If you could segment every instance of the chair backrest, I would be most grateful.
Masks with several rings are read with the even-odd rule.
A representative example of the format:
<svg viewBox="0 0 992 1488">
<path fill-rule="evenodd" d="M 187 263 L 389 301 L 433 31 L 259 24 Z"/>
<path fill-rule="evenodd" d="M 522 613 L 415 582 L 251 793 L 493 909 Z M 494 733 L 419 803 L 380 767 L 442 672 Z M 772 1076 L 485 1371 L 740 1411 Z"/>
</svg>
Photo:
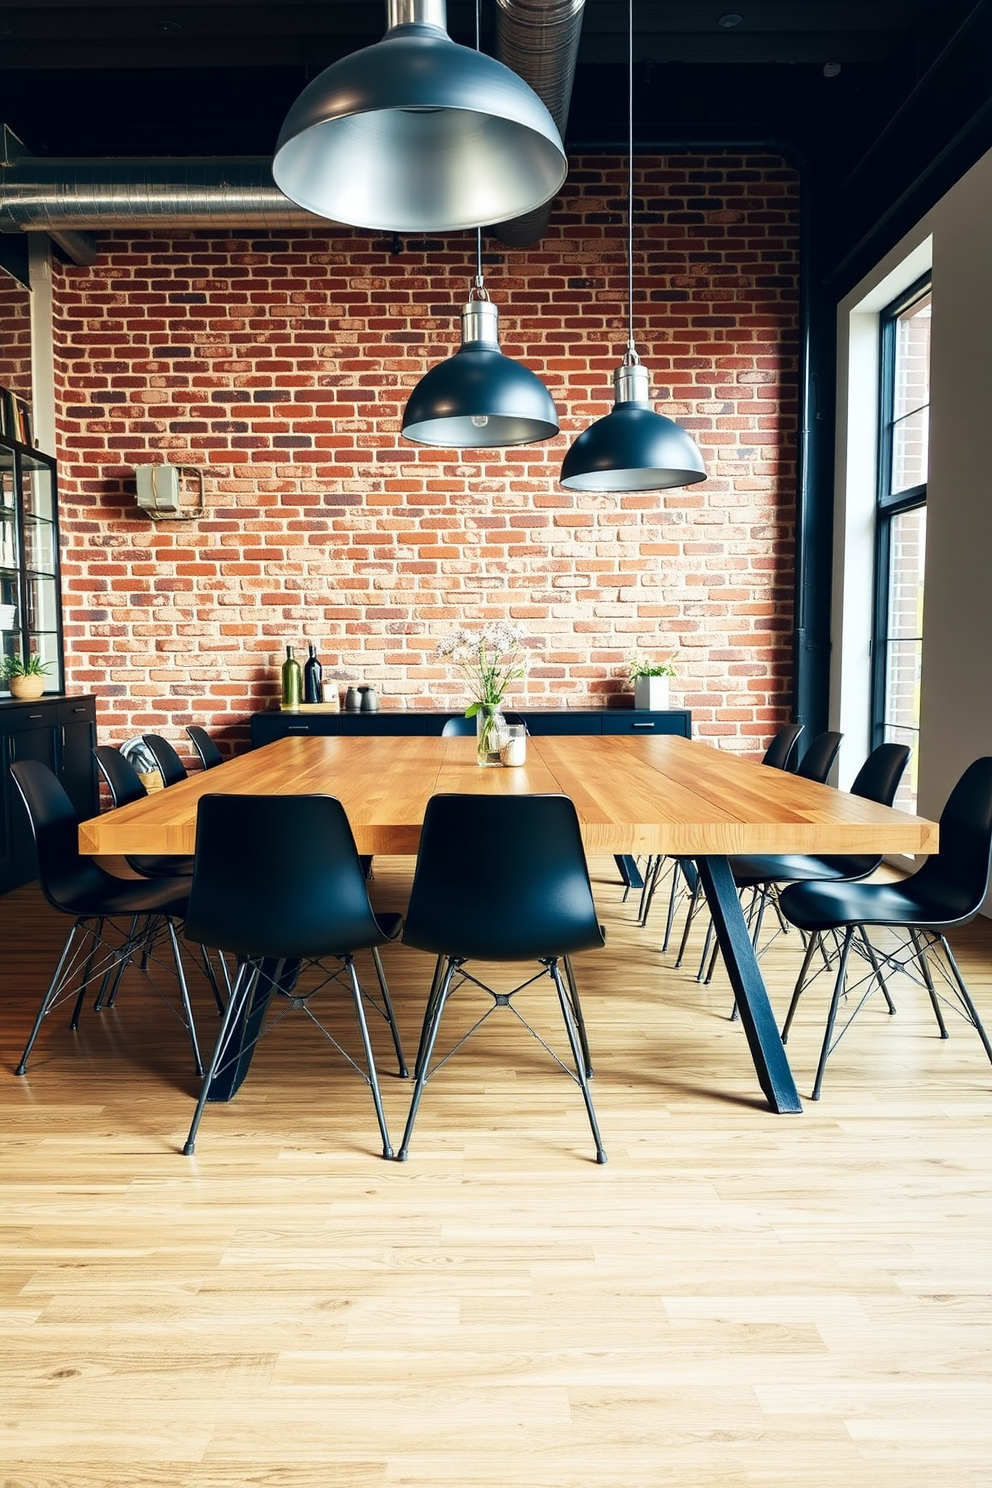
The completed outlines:
<svg viewBox="0 0 992 1488">
<path fill-rule="evenodd" d="M 10 771 L 26 808 L 36 846 L 40 884 L 47 900 L 60 911 L 75 913 L 79 897 L 89 892 L 99 895 L 113 878 L 93 860 L 80 854 L 78 848 L 79 817 L 68 795 L 52 770 L 41 761 L 25 760 L 11 764 Z"/>
<path fill-rule="evenodd" d="M 375 919 L 350 825 L 341 802 L 331 796 L 206 794 L 198 803 L 194 865 L 185 932 L 193 942 L 251 957 L 303 958 L 340 953 L 379 944 L 385 939 Z"/>
<path fill-rule="evenodd" d="M 180 782 L 188 778 L 188 773 L 178 754 L 169 742 L 157 734 L 143 734 L 142 738 L 153 754 L 166 787 Z"/>
<path fill-rule="evenodd" d="M 895 743 L 883 743 L 872 750 L 860 769 L 851 787 L 851 794 L 885 805 L 891 806 L 911 753 L 908 746 Z"/>
<path fill-rule="evenodd" d="M 566 954 L 603 945 L 575 809 L 571 799 L 562 795 L 503 795 L 440 794 L 428 801 L 404 930 L 404 942 L 425 950 L 469 959 L 522 960 Z"/>
<path fill-rule="evenodd" d="M 782 770 L 790 770 L 798 739 L 804 728 L 802 723 L 791 723 L 778 731 L 768 746 L 762 759 L 763 764 Z"/>
<path fill-rule="evenodd" d="M 825 783 L 838 752 L 843 737 L 842 733 L 835 731 L 826 731 L 816 736 L 803 755 L 795 771 L 796 776 L 820 783 Z"/>
<path fill-rule="evenodd" d="M 467 718 L 459 716 L 446 720 L 442 730 L 442 737 L 462 736 L 475 735 L 477 731 L 476 717 Z M 523 724 L 524 720 L 517 713 L 507 712 L 502 714 L 507 724 Z"/>
<path fill-rule="evenodd" d="M 100 770 L 109 787 L 114 807 L 120 807 L 145 797 L 147 793 L 145 786 L 131 764 L 116 747 L 108 745 L 99 745 L 94 747 L 93 752 Z"/>
<path fill-rule="evenodd" d="M 948 919 L 965 919 L 977 913 L 988 892 L 992 862 L 992 757 L 981 757 L 968 767 L 953 788 L 939 819 L 940 844 L 938 853 L 931 855 L 912 878 L 921 891 L 934 896 L 948 908 Z"/>
<path fill-rule="evenodd" d="M 186 731 L 196 750 L 204 770 L 210 769 L 220 765 L 224 762 L 224 757 L 206 730 L 197 725 L 187 725 Z"/>
<path fill-rule="evenodd" d="M 442 737 L 462 736 L 475 735 L 477 731 L 476 718 L 467 718 L 460 716 L 447 719 L 442 729 Z"/>
</svg>

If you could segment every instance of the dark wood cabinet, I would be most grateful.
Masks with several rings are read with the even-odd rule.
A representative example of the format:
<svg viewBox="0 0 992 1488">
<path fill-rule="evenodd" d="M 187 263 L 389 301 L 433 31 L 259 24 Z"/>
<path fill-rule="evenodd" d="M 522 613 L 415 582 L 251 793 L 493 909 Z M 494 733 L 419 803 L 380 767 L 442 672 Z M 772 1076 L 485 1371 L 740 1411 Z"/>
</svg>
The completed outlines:
<svg viewBox="0 0 992 1488">
<path fill-rule="evenodd" d="M 34 702 L 0 701 L 0 894 L 36 877 L 36 864 L 33 838 L 28 818 L 8 767 L 16 761 L 34 759 L 46 764 L 57 774 L 82 819 L 98 813 L 98 794 L 93 747 L 96 741 L 95 697 L 45 697 Z"/>
<path fill-rule="evenodd" d="M 291 734 L 360 736 L 440 735 L 446 721 L 462 715 L 451 711 L 431 710 L 396 711 L 387 709 L 371 713 L 293 713 L 274 709 L 253 714 L 251 720 L 251 742 L 255 748 Z M 591 709 L 587 710 L 508 708 L 507 712 L 523 719 L 532 735 L 621 733 L 670 734 L 691 737 L 691 714 L 688 710 L 674 709 L 662 712 L 628 709 Z"/>
</svg>

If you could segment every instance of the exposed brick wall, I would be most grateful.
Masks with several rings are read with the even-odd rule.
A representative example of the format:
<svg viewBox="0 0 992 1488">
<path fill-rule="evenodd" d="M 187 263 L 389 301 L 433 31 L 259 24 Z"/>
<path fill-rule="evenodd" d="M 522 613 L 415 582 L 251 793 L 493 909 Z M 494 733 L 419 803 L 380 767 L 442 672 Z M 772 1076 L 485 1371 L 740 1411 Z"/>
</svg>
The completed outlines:
<svg viewBox="0 0 992 1488">
<path fill-rule="evenodd" d="M 0 269 L 0 386 L 15 393 L 21 398 L 31 400 L 31 349 L 30 292 L 5 272 Z"/>
<path fill-rule="evenodd" d="M 474 272 L 474 235 L 398 243 L 345 232 L 238 237 L 204 230 L 104 234 L 94 265 L 54 271 L 68 685 L 98 693 L 102 737 L 118 740 L 154 728 L 185 746 L 184 724 L 195 719 L 240 742 L 248 713 L 275 697 L 284 644 L 317 640 L 327 677 L 374 682 L 387 705 L 461 707 L 459 681 L 429 658 L 437 637 L 455 626 L 506 617 L 524 623 L 534 643 L 526 700 L 532 705 L 603 705 L 619 690 L 628 651 L 680 652 L 672 700 L 693 708 L 696 733 L 734 749 L 756 750 L 788 715 L 797 418 L 798 188 L 795 173 L 776 157 L 721 154 L 639 159 L 637 173 L 636 337 L 660 407 L 696 436 L 710 472 L 705 484 L 664 493 L 579 495 L 556 483 L 567 441 L 611 406 L 611 376 L 625 345 L 625 163 L 614 156 L 577 158 L 540 246 L 515 252 L 486 240 L 486 285 L 500 309 L 501 348 L 545 378 L 561 410 L 563 433 L 548 444 L 459 455 L 408 444 L 398 434 L 405 399 L 418 377 L 458 346 L 458 313 Z M 194 524 L 153 523 L 135 507 L 133 465 L 160 457 L 204 469 L 210 514 Z"/>
</svg>

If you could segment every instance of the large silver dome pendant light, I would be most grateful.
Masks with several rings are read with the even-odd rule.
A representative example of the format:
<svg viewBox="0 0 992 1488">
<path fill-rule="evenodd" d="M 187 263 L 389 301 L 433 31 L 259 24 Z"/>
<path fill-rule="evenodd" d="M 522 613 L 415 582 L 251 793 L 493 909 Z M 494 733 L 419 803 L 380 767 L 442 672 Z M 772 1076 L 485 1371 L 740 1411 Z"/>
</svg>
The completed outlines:
<svg viewBox="0 0 992 1488">
<path fill-rule="evenodd" d="M 570 490 L 608 492 L 659 490 L 696 483 L 707 477 L 702 457 L 693 439 L 674 421 L 655 412 L 651 405 L 648 373 L 635 350 L 633 324 L 633 0 L 628 0 L 628 189 L 627 212 L 628 337 L 625 359 L 613 374 L 614 406 L 610 413 L 593 423 L 575 439 L 564 457 L 559 482 Z"/>
<path fill-rule="evenodd" d="M 273 179 L 286 196 L 309 211 L 331 220 L 385 232 L 451 232 L 504 221 L 548 202 L 565 179 L 568 165 L 559 133 L 544 103 L 516 73 L 482 52 L 455 44 L 447 34 L 445 0 L 387 0 L 387 31 L 383 40 L 334 63 L 309 84 L 289 111 L 280 133 L 273 163 Z"/>
<path fill-rule="evenodd" d="M 497 331 L 498 311 L 485 290 L 482 274 L 480 229 L 477 233 L 477 271 L 468 302 L 461 307 L 462 343 L 458 351 L 429 370 L 412 390 L 403 415 L 402 434 L 414 442 L 454 449 L 489 448 L 527 444 L 554 436 L 560 427 L 554 400 L 540 379 L 528 368 L 500 353 Z"/>
</svg>

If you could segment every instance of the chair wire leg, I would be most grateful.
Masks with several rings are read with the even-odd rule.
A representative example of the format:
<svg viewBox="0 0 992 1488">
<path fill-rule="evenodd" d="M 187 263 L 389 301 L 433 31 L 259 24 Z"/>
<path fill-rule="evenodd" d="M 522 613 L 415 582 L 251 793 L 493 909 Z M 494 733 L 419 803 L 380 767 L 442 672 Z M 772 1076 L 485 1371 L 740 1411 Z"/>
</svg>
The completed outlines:
<svg viewBox="0 0 992 1488">
<path fill-rule="evenodd" d="M 858 930 L 862 946 L 871 964 L 875 978 L 884 997 L 890 1016 L 894 1016 L 897 1010 L 887 987 L 878 958 L 868 936 L 864 925 L 858 925 Z M 938 1022 L 942 1022 L 939 1010 L 935 1009 L 937 1013 Z M 929 975 L 929 967 L 924 973 L 925 977 Z"/>
<path fill-rule="evenodd" d="M 805 988 L 805 980 L 819 941 L 819 932 L 815 932 L 810 936 L 806 946 L 804 958 L 781 1032 L 781 1036 L 783 1044 L 787 1043 L 789 1033 L 799 1000 Z"/>
<path fill-rule="evenodd" d="M 388 1133 L 363 1001 L 362 990 L 355 970 L 353 957 L 348 955 L 342 958 L 348 972 L 368 1071 L 368 1082 L 371 1090 L 383 1147 L 382 1155 L 384 1159 L 392 1159 L 393 1152 Z"/>
<path fill-rule="evenodd" d="M 78 1029 L 79 1020 L 87 988 L 92 976 L 93 963 L 97 947 L 101 942 L 105 920 L 101 915 L 96 921 L 95 926 L 88 932 L 91 936 L 90 946 L 85 965 L 83 971 L 78 994 L 70 1021 L 70 1026 L 74 1031 Z M 81 925 L 82 921 L 77 921 L 76 925 Z"/>
<path fill-rule="evenodd" d="M 126 966 L 132 960 L 135 947 L 138 942 L 138 932 L 142 917 L 136 914 L 132 918 L 120 952 L 114 964 L 108 967 L 103 976 L 99 990 L 94 1002 L 94 1011 L 102 1011 L 105 1006 L 109 1008 L 114 1006 Z M 153 927 L 154 917 L 148 916 L 146 920 L 141 939 L 142 953 L 141 968 L 145 969 L 147 962 L 147 946 Z"/>
<path fill-rule="evenodd" d="M 918 931 L 910 929 L 909 933 L 915 957 L 928 992 L 929 999 L 935 1015 L 941 1039 L 946 1041 L 949 1036 L 940 1006 L 930 967 L 926 946 L 923 942 Z"/>
<path fill-rule="evenodd" d="M 992 1045 L 945 936 L 941 935 L 939 938 L 944 955 L 955 982 L 958 995 L 982 1043 L 988 1058 L 992 1063 Z"/>
<path fill-rule="evenodd" d="M 170 918 L 165 921 L 173 955 L 182 1004 L 187 1023 L 194 1058 L 195 1072 L 199 1077 L 203 1075 L 203 1066 L 197 1039 L 194 1019 L 176 930 L 174 921 Z"/>
<path fill-rule="evenodd" d="M 847 966 L 851 948 L 854 926 L 848 926 L 845 932 L 838 971 L 832 996 L 825 1029 L 824 1037 L 812 1092 L 812 1100 L 819 1100 L 826 1061 L 830 1048 L 831 1039 L 836 1019 L 840 997 L 845 987 Z"/>
<path fill-rule="evenodd" d="M 686 919 L 675 964 L 676 969 L 681 967 L 686 949 L 693 920 L 702 902 L 702 886 L 697 878 L 697 883 L 693 888 L 687 910 Z"/>
<path fill-rule="evenodd" d="M 242 1015 L 259 975 L 259 963 L 251 961 L 245 961 L 239 965 L 227 1006 L 222 1017 L 210 1063 L 203 1078 L 200 1093 L 183 1151 L 184 1155 L 194 1155 L 195 1139 L 211 1085 L 215 1077 L 231 1031 Z"/>
<path fill-rule="evenodd" d="M 563 960 L 571 1005 L 577 1029 L 584 1062 L 585 1073 L 587 1078 L 592 1078 L 594 1074 L 592 1066 L 585 1023 L 580 1004 L 577 986 L 570 957 L 564 955 Z"/>
<path fill-rule="evenodd" d="M 651 903 L 658 884 L 661 870 L 662 855 L 653 855 L 648 859 L 644 874 L 644 880 L 641 891 L 637 916 L 637 924 L 642 927 L 646 925 Z"/>
<path fill-rule="evenodd" d="M 381 995 L 392 1037 L 398 1065 L 398 1073 L 401 1078 L 408 1078 L 408 1072 L 397 1024 L 378 947 L 372 947 L 371 952 Z"/>
<path fill-rule="evenodd" d="M 415 1083 L 401 1145 L 396 1155 L 398 1161 L 407 1161 L 409 1145 L 424 1086 L 429 1075 L 430 1061 L 439 1029 L 442 1013 L 450 990 L 452 978 L 462 963 L 453 957 L 439 958 L 435 970 L 435 984 L 432 988 L 425 1015 L 425 1022 L 415 1075 Z"/>
<path fill-rule="evenodd" d="M 676 911 L 679 881 L 680 877 L 686 877 L 682 859 L 675 859 L 673 863 L 666 920 L 665 932 L 660 948 L 663 953 L 667 953 L 670 945 Z"/>
<path fill-rule="evenodd" d="M 200 957 L 204 972 L 211 989 L 218 1012 L 222 1014 L 224 1009 L 225 1003 L 220 991 L 215 970 L 207 947 L 201 944 L 199 948 Z M 226 964 L 221 953 L 218 953 L 221 964 L 226 976 Z M 230 989 L 228 984 L 228 994 Z"/>
<path fill-rule="evenodd" d="M 63 974 L 70 957 L 77 935 L 95 935 L 95 931 L 84 928 L 84 922 L 78 918 L 73 924 L 66 938 L 60 958 L 48 987 L 44 995 L 32 1029 L 18 1065 L 15 1070 L 15 1074 L 22 1075 L 26 1072 L 27 1061 L 30 1055 L 44 1019 L 57 999 Z M 77 1006 L 77 1012 L 85 990 L 86 983 L 84 980 Z M 88 970 L 92 960 L 92 949 L 86 965 Z"/>
<path fill-rule="evenodd" d="M 598 1164 L 606 1164 L 607 1158 L 603 1147 L 586 1072 L 588 1054 L 584 1049 L 570 1001 L 563 982 L 557 959 L 546 963 L 557 992 L 564 1022 L 596 1149 L 596 1160 Z"/>
<path fill-rule="evenodd" d="M 424 1054 L 429 1030 L 433 1017 L 435 1004 L 442 983 L 445 961 L 442 956 L 438 956 L 435 961 L 432 982 L 425 1007 L 424 1017 L 421 1030 L 414 1070 L 415 1077 L 419 1076 L 424 1060 Z"/>
</svg>

